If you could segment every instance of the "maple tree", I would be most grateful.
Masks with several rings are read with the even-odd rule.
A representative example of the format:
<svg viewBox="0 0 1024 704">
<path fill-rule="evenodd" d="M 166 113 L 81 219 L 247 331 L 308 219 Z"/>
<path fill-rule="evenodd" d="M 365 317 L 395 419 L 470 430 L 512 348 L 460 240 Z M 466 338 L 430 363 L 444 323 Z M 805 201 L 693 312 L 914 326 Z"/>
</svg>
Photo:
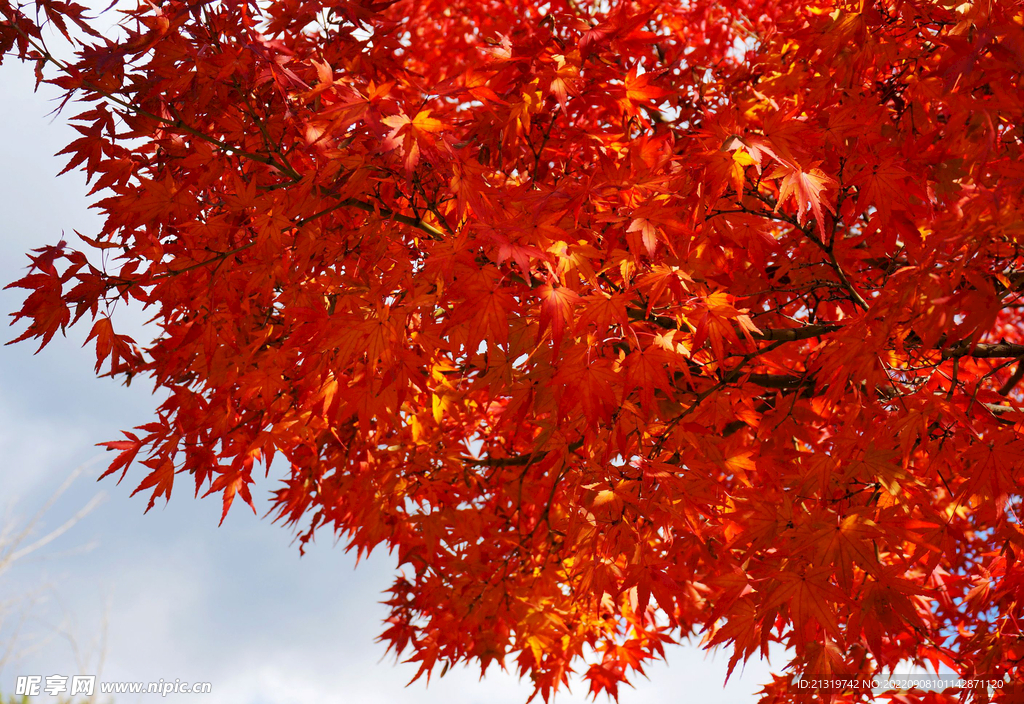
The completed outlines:
<svg viewBox="0 0 1024 704">
<path fill-rule="evenodd" d="M 283 465 L 273 513 L 307 542 L 324 529 L 342 535 L 360 555 L 386 545 L 405 569 L 392 586 L 384 640 L 427 673 L 462 662 L 514 666 L 546 700 L 574 671 L 611 696 L 671 641 L 699 633 L 705 645 L 731 648 L 730 669 L 775 642 L 788 648 L 789 666 L 765 686 L 763 702 L 808 701 L 798 675 L 878 672 L 906 661 L 1016 681 L 1024 678 L 1024 534 L 1019 521 L 1024 455 L 1024 297 L 1024 104 L 1024 9 L 1010 0 L 767 1 L 569 0 L 146 1 L 125 11 L 116 38 L 100 35 L 85 8 L 71 1 L 0 2 L 0 47 L 7 56 L 36 62 L 39 78 L 63 89 L 78 137 L 63 153 L 90 177 L 103 230 L 34 251 L 17 320 L 44 345 L 71 324 L 90 324 L 97 373 L 129 381 L 142 374 L 166 395 L 153 420 L 105 446 L 118 452 L 107 474 L 135 474 L 150 506 L 178 484 L 251 504 L 251 486 Z M 116 331 L 116 302 L 135 301 L 151 312 L 155 340 L 144 344 Z M 44 39 L 58 33 L 75 48 L 71 59 L 50 51 Z M 956 696 L 910 692 L 901 701 L 953 701 Z"/>
</svg>

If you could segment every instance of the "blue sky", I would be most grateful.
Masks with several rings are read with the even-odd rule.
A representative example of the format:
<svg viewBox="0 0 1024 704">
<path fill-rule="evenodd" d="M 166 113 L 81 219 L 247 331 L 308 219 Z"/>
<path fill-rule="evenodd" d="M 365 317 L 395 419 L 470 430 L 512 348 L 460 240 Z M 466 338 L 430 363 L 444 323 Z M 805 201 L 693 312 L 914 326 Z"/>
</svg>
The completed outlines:
<svg viewBox="0 0 1024 704">
<path fill-rule="evenodd" d="M 80 347 L 88 328 L 72 330 L 35 356 L 31 342 L 0 348 L 0 508 L 12 522 L 28 520 L 78 465 L 92 464 L 54 505 L 35 535 L 56 527 L 100 493 L 105 502 L 65 534 L 0 577 L 0 604 L 14 602 L 0 628 L 0 655 L 12 638 L 15 617 L 25 616 L 12 656 L 0 670 L 0 692 L 12 692 L 17 675 L 100 674 L 101 681 L 210 681 L 212 695 L 120 696 L 116 702 L 203 702 L 209 704 L 327 704 L 476 702 L 522 704 L 532 690 L 514 677 L 492 668 L 482 682 L 475 670 L 457 669 L 443 677 L 405 687 L 416 666 L 396 663 L 375 640 L 386 610 L 378 603 L 396 568 L 387 554 L 375 554 L 355 568 L 355 559 L 323 535 L 301 559 L 288 531 L 256 517 L 238 502 L 219 529 L 219 499 L 194 500 L 186 485 L 176 490 L 171 502 L 144 514 L 146 498 L 128 496 L 142 476 L 135 470 L 123 483 L 95 480 L 108 457 L 94 443 L 120 438 L 119 431 L 149 421 L 156 403 L 142 378 L 128 388 L 93 377 L 91 354 Z M 98 217 L 87 209 L 85 181 L 75 173 L 56 177 L 65 162 L 52 156 L 76 136 L 59 117 L 46 117 L 55 105 L 52 90 L 33 94 L 31 70 L 13 63 L 0 68 L 0 286 L 21 277 L 28 249 L 97 230 Z M 668 649 L 668 663 L 649 667 L 649 678 L 620 693 L 622 704 L 676 704 L 709 700 L 726 704 L 755 702 L 753 694 L 769 677 L 767 664 L 753 661 L 722 690 L 728 653 L 712 658 L 693 645 Z M 0 292 L 0 310 L 4 319 L 21 305 L 19 291 Z M 587 701 L 585 685 L 576 682 L 572 694 L 563 691 L 554 701 L 563 704 Z M 121 327 L 144 333 L 140 311 L 122 310 Z M 262 516 L 274 479 L 258 482 L 253 495 Z M 16 335 L 8 328 L 3 341 Z"/>
</svg>

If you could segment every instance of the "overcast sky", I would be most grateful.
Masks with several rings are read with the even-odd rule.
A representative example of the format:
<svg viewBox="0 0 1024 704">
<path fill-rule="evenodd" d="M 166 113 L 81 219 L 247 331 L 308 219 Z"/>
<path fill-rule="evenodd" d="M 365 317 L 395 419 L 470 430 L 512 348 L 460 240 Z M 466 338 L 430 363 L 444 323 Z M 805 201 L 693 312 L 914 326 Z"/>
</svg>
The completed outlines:
<svg viewBox="0 0 1024 704">
<path fill-rule="evenodd" d="M 522 704 L 531 687 L 493 668 L 481 682 L 476 671 L 458 669 L 424 687 L 422 680 L 406 688 L 416 666 L 396 663 L 375 640 L 387 611 L 378 603 L 394 572 L 394 562 L 382 552 L 359 565 L 324 533 L 301 559 L 288 531 L 256 517 L 238 501 L 219 529 L 220 497 L 196 501 L 184 485 L 176 487 L 172 501 L 143 515 L 147 498 L 128 496 L 142 477 L 136 468 L 120 486 L 110 479 L 94 481 L 108 459 L 94 443 L 120 438 L 119 431 L 149 421 L 156 403 L 143 379 L 128 388 L 92 376 L 94 357 L 80 347 L 88 328 L 83 326 L 34 356 L 31 342 L 0 348 L 0 505 L 13 521 L 28 519 L 78 465 L 93 464 L 52 507 L 36 535 L 56 527 L 101 492 L 106 501 L 72 529 L 0 578 L 0 605 L 15 601 L 0 629 L 0 656 L 14 636 L 15 616 L 25 616 L 12 656 L 0 670 L 0 692 L 12 692 L 17 675 L 96 674 L 101 660 L 100 681 L 211 681 L 212 695 L 120 696 L 116 703 L 166 701 L 217 704 L 450 703 Z M 33 94 L 31 71 L 14 63 L 0 66 L 0 278 L 0 287 L 22 276 L 28 249 L 97 230 L 98 217 L 89 211 L 84 180 L 76 174 L 55 177 L 65 162 L 52 156 L 76 136 L 61 116 L 51 117 L 53 91 Z M 728 653 L 712 658 L 693 645 L 668 649 L 668 663 L 649 667 L 650 679 L 620 693 L 622 704 L 749 703 L 768 677 L 768 665 L 753 661 L 722 690 Z M 19 290 L 0 292 L 2 318 L 21 306 Z M 554 701 L 563 704 L 588 701 L 584 684 L 576 682 L 572 694 L 562 691 Z M 263 515 L 273 480 L 256 483 L 254 497 Z M 138 313 L 126 309 L 122 327 L 142 321 Z M 4 323 L 3 342 L 16 336 Z"/>
</svg>

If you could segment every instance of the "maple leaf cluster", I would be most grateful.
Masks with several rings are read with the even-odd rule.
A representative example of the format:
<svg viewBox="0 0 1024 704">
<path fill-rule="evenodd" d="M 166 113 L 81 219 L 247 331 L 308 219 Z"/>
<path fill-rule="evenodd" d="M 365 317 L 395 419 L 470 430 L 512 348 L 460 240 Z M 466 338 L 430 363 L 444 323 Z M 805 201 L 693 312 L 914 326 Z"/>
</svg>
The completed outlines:
<svg viewBox="0 0 1024 704">
<path fill-rule="evenodd" d="M 381 545 L 396 553 L 403 570 L 391 589 L 384 641 L 420 665 L 418 676 L 462 662 L 515 668 L 545 700 L 576 672 L 611 697 L 673 641 L 695 636 L 731 651 L 730 668 L 778 643 L 791 660 L 764 690 L 763 702 L 811 702 L 798 676 L 876 673 L 907 662 L 1018 682 L 1024 678 L 1024 535 L 1020 520 L 1024 454 L 1024 251 L 1024 90 L 1024 9 L 1010 0 L 769 1 L 399 0 L 144 2 L 126 12 L 116 38 L 100 36 L 77 3 L 41 0 L 24 7 L 0 0 L 0 50 L 38 65 L 40 78 L 63 89 L 78 137 L 64 152 L 89 178 L 105 225 L 92 236 L 35 250 L 16 321 L 43 344 L 74 323 L 90 324 L 99 374 L 150 379 L 163 396 L 154 420 L 105 445 L 118 453 L 107 473 L 134 474 L 151 505 L 180 485 L 250 503 L 253 483 L 274 474 L 273 513 L 306 543 L 319 531 L 338 533 L 360 556 Z M 150 310 L 155 339 L 145 344 L 117 332 L 116 301 L 132 301 Z M 73 58 L 59 58 L 44 43 L 50 25 L 77 47 Z M 958 695 L 908 692 L 899 702 L 948 702 Z M 871 692 L 830 692 L 833 701 L 858 701 Z M 1008 689 L 972 695 L 1010 703 Z"/>
</svg>

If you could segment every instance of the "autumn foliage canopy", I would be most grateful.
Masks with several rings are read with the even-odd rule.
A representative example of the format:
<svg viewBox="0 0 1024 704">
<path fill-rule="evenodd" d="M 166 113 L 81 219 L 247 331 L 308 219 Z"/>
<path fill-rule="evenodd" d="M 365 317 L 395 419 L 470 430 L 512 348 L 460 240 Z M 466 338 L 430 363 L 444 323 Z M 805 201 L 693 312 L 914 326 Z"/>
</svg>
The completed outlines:
<svg viewBox="0 0 1024 704">
<path fill-rule="evenodd" d="M 383 639 L 428 674 L 461 662 L 514 668 L 546 699 L 576 671 L 611 696 L 670 642 L 692 636 L 731 652 L 733 666 L 777 643 L 789 650 L 763 701 L 796 703 L 812 696 L 793 683 L 798 674 L 874 673 L 903 662 L 1024 680 L 1024 397 L 1018 384 L 1024 375 L 1024 9 L 1012 0 L 729 0 L 325 0 L 141 2 L 105 37 L 98 19 L 72 1 L 0 2 L 0 50 L 37 65 L 38 76 L 65 91 L 64 113 L 81 135 L 63 153 L 90 178 L 103 229 L 34 251 L 25 278 L 20 337 L 47 341 L 72 324 L 88 326 L 98 374 L 157 386 L 156 418 L 104 445 L 117 452 L 109 470 L 154 502 L 182 490 L 250 502 L 253 483 L 273 485 L 273 514 L 306 542 L 326 530 L 363 555 L 379 545 L 395 552 L 403 570 L 391 589 Z M 115 307 L 125 300 L 146 308 L 155 340 L 134 340 L 119 332 Z M 903 701 L 946 701 L 946 695 L 916 693 Z"/>
</svg>

